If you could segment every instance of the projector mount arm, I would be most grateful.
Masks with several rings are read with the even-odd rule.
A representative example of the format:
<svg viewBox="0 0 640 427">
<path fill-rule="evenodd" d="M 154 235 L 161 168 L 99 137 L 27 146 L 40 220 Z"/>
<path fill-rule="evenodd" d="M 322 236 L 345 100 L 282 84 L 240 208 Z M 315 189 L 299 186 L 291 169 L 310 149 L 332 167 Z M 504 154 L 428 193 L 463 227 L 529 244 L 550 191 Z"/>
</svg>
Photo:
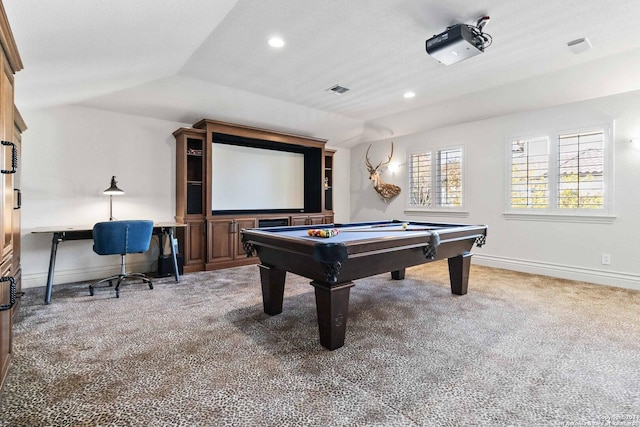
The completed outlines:
<svg viewBox="0 0 640 427">
<path fill-rule="evenodd" d="M 489 34 L 482 32 L 484 27 L 491 18 L 488 16 L 481 16 L 476 22 L 476 26 L 468 25 L 469 28 L 474 35 L 479 38 L 483 41 L 482 46 L 483 50 L 492 44 L 492 38 Z"/>
</svg>

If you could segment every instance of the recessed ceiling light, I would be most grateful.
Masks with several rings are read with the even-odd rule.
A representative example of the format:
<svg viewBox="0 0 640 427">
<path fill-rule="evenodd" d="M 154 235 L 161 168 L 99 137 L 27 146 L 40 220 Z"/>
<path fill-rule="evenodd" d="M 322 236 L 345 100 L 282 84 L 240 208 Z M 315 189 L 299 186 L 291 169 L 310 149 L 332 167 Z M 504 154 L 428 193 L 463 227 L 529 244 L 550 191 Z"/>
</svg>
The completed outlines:
<svg viewBox="0 0 640 427">
<path fill-rule="evenodd" d="M 411 91 L 408 91 L 404 93 L 403 97 L 407 99 L 413 98 L 417 95 L 415 93 Z"/>
<path fill-rule="evenodd" d="M 283 45 L 285 44 L 283 39 L 279 37 L 271 37 L 268 42 L 270 46 L 278 48 L 285 46 Z"/>
</svg>

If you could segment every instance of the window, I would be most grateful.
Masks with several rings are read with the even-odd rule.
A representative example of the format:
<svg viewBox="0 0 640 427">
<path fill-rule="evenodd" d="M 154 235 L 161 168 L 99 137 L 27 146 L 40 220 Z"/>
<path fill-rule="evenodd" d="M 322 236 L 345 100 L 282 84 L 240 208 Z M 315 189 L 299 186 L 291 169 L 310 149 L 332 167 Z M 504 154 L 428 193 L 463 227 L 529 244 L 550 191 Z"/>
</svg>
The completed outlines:
<svg viewBox="0 0 640 427">
<path fill-rule="evenodd" d="M 607 154 L 605 147 L 606 132 L 600 128 L 599 130 L 560 134 L 552 145 L 548 137 L 521 138 L 509 140 L 511 174 L 509 195 L 511 212 L 528 210 L 532 211 L 561 214 L 569 212 L 599 214 L 606 209 L 605 191 L 608 183 Z"/>
<path fill-rule="evenodd" d="M 431 206 L 431 153 L 409 154 L 409 181 L 410 195 L 409 206 L 416 207 L 427 207 Z"/>
<path fill-rule="evenodd" d="M 408 162 L 409 168 L 409 207 L 435 208 L 462 208 L 463 183 L 462 168 L 462 148 L 455 148 L 436 151 L 435 156 L 430 152 L 426 152 L 410 154 Z M 431 162 L 434 157 L 436 162 Z"/>
<path fill-rule="evenodd" d="M 436 186 L 437 206 L 446 207 L 462 207 L 462 149 L 456 149 L 442 150 L 437 153 Z"/>
<path fill-rule="evenodd" d="M 511 145 L 511 208 L 547 208 L 549 201 L 549 146 L 547 137 L 540 138 L 512 140 Z"/>
<path fill-rule="evenodd" d="M 560 135 L 558 142 L 558 208 L 563 209 L 604 209 L 604 135 L 601 131 L 591 133 Z"/>
</svg>

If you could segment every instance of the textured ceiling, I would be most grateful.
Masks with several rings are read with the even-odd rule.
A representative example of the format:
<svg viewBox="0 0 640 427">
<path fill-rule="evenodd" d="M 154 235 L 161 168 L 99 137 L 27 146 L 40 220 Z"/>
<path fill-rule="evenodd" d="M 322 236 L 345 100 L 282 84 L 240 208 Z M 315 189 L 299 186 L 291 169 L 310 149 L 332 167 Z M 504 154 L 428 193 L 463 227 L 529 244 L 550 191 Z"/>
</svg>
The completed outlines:
<svg viewBox="0 0 640 427">
<path fill-rule="evenodd" d="M 52 3 L 33 0 L 3 0 L 25 67 L 17 77 L 17 107 L 27 109 L 74 103 L 109 110 L 189 123 L 208 117 L 278 128 L 326 138 L 345 145 L 420 129 L 514 111 L 604 96 L 640 88 L 632 70 L 640 63 L 640 2 L 636 0 L 486 1 L 389 0 L 385 2 L 324 0 L 189 0 L 60 0 Z M 425 54 L 425 40 L 455 23 L 472 23 L 483 14 L 492 17 L 484 29 L 493 37 L 493 44 L 482 54 L 448 67 Z M 594 48 L 578 55 L 570 53 L 565 43 L 588 36 Z M 287 42 L 279 51 L 266 45 L 268 37 L 278 34 Z M 340 96 L 325 90 L 337 83 L 351 90 Z M 408 100 L 401 97 L 409 89 L 417 96 Z"/>
</svg>

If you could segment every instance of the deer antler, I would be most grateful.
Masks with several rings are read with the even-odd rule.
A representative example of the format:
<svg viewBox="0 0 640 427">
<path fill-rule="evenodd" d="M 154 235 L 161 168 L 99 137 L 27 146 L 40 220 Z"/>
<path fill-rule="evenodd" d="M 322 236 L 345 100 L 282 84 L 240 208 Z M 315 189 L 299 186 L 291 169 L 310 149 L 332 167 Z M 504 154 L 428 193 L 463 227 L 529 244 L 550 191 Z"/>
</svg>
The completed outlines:
<svg viewBox="0 0 640 427">
<path fill-rule="evenodd" d="M 371 145 L 370 145 L 367 150 L 365 157 L 366 157 L 366 164 L 369 171 L 371 173 L 375 172 L 375 170 L 372 165 L 370 162 L 368 155 Z"/>
<path fill-rule="evenodd" d="M 381 166 L 389 164 L 391 162 L 393 154 L 393 141 L 391 144 L 391 152 L 389 156 L 387 161 L 383 163 L 382 162 L 375 168 L 377 169 Z"/>
<path fill-rule="evenodd" d="M 389 156 L 387 161 L 383 163 L 382 161 L 374 168 L 370 162 L 369 159 L 368 154 L 371 147 L 371 144 L 368 148 L 366 154 L 366 163 L 368 170 L 369 168 L 370 173 L 372 173 L 378 170 L 381 166 L 386 165 L 392 160 L 393 152 L 394 148 L 393 147 L 393 141 L 391 144 L 391 152 Z"/>
</svg>

